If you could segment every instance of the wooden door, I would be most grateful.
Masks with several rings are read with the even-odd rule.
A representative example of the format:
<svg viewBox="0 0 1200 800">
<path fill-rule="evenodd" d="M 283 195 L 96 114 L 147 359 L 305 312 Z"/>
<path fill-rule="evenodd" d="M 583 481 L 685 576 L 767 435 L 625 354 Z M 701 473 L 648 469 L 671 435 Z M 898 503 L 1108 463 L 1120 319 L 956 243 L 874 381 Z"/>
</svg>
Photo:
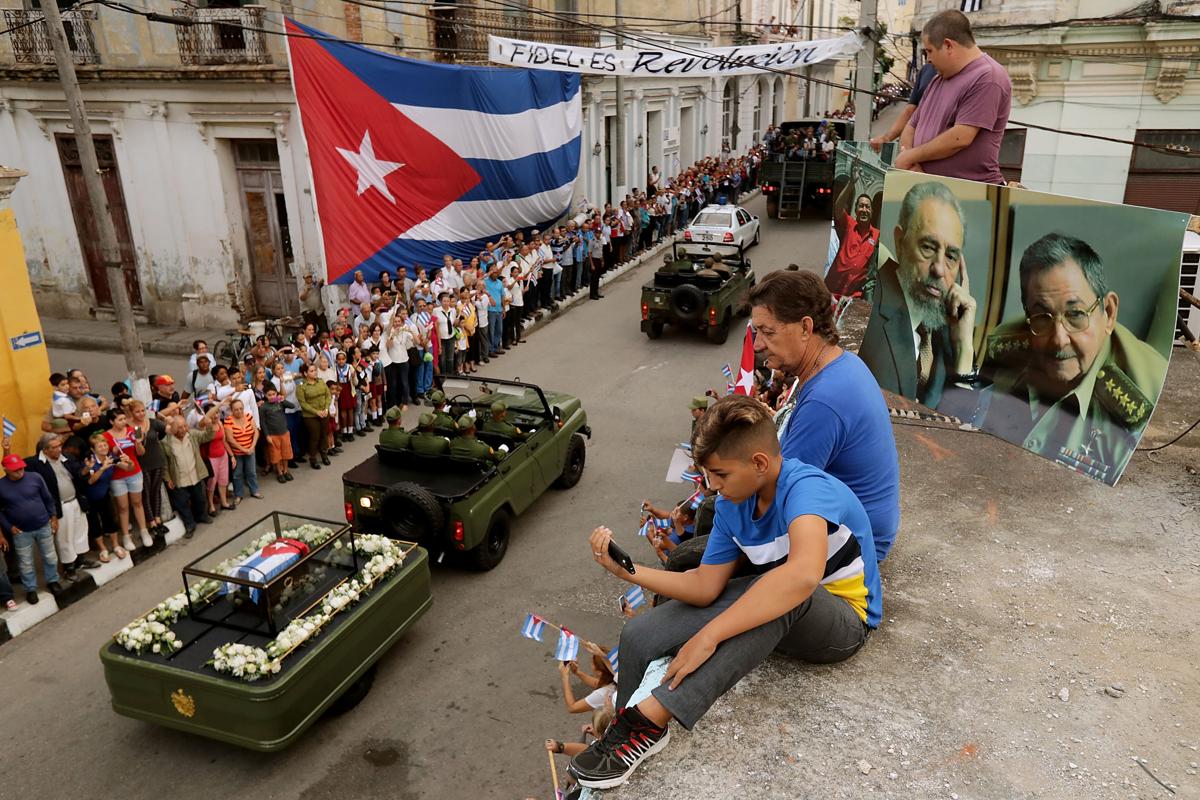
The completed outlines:
<svg viewBox="0 0 1200 800">
<path fill-rule="evenodd" d="M 70 204 L 86 267 L 98 308 L 112 308 L 112 296 L 99 242 L 99 231 L 88 200 L 79 153 L 74 136 L 67 134 L 56 134 L 56 142 L 63 170 Z M 112 137 L 96 135 L 93 139 L 111 216 L 117 234 L 124 277 L 131 305 L 136 308 L 141 307 L 142 301 L 131 232 Z"/>
<path fill-rule="evenodd" d="M 268 317 L 279 317 L 298 313 L 297 287 L 290 268 L 293 261 L 280 173 L 267 169 L 253 169 L 239 168 L 239 179 L 256 307 L 257 314 Z"/>
</svg>

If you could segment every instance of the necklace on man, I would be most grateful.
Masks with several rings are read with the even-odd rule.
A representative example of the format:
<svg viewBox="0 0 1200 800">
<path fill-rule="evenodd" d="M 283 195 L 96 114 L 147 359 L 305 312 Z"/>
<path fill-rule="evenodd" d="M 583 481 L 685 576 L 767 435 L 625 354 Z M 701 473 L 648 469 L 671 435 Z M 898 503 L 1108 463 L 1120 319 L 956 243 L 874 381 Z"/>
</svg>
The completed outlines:
<svg viewBox="0 0 1200 800">
<path fill-rule="evenodd" d="M 805 384 L 814 375 L 824 353 L 828 346 L 828 342 L 824 341 L 816 357 L 800 381 L 800 383 L 796 388 L 798 389 Z"/>
</svg>

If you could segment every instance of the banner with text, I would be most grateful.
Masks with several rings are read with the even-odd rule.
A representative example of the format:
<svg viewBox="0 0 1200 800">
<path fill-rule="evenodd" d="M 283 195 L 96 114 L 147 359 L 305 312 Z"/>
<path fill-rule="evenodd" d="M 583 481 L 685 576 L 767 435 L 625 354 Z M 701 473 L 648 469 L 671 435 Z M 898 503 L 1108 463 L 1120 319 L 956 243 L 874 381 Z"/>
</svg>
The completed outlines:
<svg viewBox="0 0 1200 800">
<path fill-rule="evenodd" d="M 605 75 L 648 76 L 664 75 L 683 76 L 749 74 L 766 70 L 786 70 L 855 55 L 863 46 L 863 37 L 856 32 L 838 38 L 748 46 L 705 48 L 665 45 L 660 47 L 626 48 L 621 50 L 588 48 L 489 36 L 489 61 L 503 65 L 557 71 Z"/>
</svg>

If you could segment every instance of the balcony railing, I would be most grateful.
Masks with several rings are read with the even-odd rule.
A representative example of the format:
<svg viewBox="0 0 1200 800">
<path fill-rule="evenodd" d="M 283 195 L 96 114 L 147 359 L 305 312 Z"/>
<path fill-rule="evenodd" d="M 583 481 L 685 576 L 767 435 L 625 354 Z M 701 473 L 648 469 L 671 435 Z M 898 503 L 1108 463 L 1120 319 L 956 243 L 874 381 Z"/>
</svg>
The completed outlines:
<svg viewBox="0 0 1200 800">
<path fill-rule="evenodd" d="M 16 62 L 30 64 L 52 64 L 56 61 L 41 10 L 13 9 L 4 9 L 4 29 L 8 30 Z M 91 24 L 96 15 L 93 9 L 62 11 L 62 19 L 69 46 L 76 64 L 97 64 L 98 60 Z"/>
<path fill-rule="evenodd" d="M 442 62 L 472 64 L 487 63 L 488 36 L 493 35 L 546 43 L 590 47 L 598 46 L 596 31 L 568 22 L 536 15 L 482 10 L 466 5 L 437 5 L 427 11 L 430 38 L 436 48 L 435 59 Z"/>
<path fill-rule="evenodd" d="M 259 64 L 270 62 L 263 31 L 265 19 L 264 7 L 249 5 L 238 8 L 196 8 L 192 6 L 176 6 L 172 13 L 194 20 L 194 25 L 176 27 L 181 62 L 186 65 Z"/>
</svg>

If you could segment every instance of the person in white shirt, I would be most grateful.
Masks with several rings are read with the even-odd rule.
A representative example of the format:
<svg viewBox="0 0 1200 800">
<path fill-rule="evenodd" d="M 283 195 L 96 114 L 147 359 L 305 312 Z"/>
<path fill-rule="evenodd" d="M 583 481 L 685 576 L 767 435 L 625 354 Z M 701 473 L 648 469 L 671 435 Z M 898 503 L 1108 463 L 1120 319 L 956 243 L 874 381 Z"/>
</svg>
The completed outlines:
<svg viewBox="0 0 1200 800">
<path fill-rule="evenodd" d="M 505 282 L 505 290 L 508 301 L 508 307 L 504 316 L 504 347 L 511 347 L 526 341 L 521 338 L 522 330 L 522 317 L 524 310 L 524 302 L 519 265 L 513 264 L 509 269 L 509 277 Z"/>
<path fill-rule="evenodd" d="M 405 411 L 412 393 L 409 382 L 409 350 L 415 347 L 414 330 L 407 317 L 407 313 L 403 306 L 398 306 L 392 318 L 384 338 L 384 346 L 381 350 L 381 358 L 385 352 L 389 362 L 385 369 L 385 378 L 387 389 L 387 407 L 398 405 Z"/>
<path fill-rule="evenodd" d="M 439 294 L 439 306 L 434 313 L 434 318 L 439 342 L 438 365 L 439 373 L 443 376 L 454 375 L 456 345 L 455 340 L 455 328 L 458 317 L 457 311 L 454 307 L 451 295 L 444 291 Z"/>
<path fill-rule="evenodd" d="M 489 330 L 491 299 L 485 288 L 480 284 L 474 291 L 474 300 L 477 317 L 477 327 L 479 346 L 479 355 L 481 363 L 490 363 L 491 345 Z"/>
</svg>

